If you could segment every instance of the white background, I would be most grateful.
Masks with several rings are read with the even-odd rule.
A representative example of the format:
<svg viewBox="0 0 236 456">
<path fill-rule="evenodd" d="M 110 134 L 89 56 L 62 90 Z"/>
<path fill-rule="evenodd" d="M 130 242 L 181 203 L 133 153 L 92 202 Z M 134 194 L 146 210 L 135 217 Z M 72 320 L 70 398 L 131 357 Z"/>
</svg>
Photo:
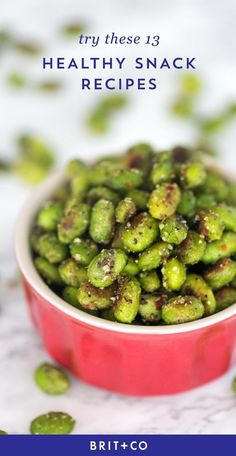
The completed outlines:
<svg viewBox="0 0 236 456">
<path fill-rule="evenodd" d="M 215 113 L 236 97 L 235 80 L 236 73 L 235 40 L 236 6 L 234 0 L 219 1 L 215 0 L 164 0 L 112 0 L 53 0 L 0 0 L 0 27 L 9 27 L 18 37 L 37 40 L 44 45 L 44 56 L 109 56 L 124 55 L 130 60 L 139 55 L 151 55 L 173 57 L 179 55 L 196 57 L 198 72 L 202 77 L 205 89 L 198 108 L 207 115 Z M 8 281 L 15 277 L 16 269 L 12 245 L 12 234 L 15 217 L 24 199 L 31 190 L 14 178 L 0 175 L 0 272 L 1 276 L 0 315 L 0 427 L 10 432 L 27 433 L 29 421 L 37 415 L 55 409 L 71 412 L 77 420 L 76 433 L 235 433 L 236 400 L 231 391 L 232 371 L 222 379 L 198 390 L 178 396 L 146 399 L 127 398 L 98 390 L 73 380 L 70 392 L 62 398 L 49 398 L 36 390 L 32 376 L 35 365 L 48 358 L 29 321 L 20 288 L 12 289 Z M 65 83 L 65 89 L 57 94 L 45 95 L 33 90 L 15 91 L 6 86 L 5 79 L 9 71 L 19 70 L 24 72 L 32 82 L 42 80 L 46 75 L 41 68 L 41 58 L 27 59 L 12 53 L 0 59 L 0 156 L 15 157 L 15 137 L 28 130 L 41 135 L 56 149 L 58 166 L 73 156 L 92 158 L 105 152 L 115 152 L 137 141 L 149 141 L 159 148 L 168 147 L 177 143 L 190 143 L 194 138 L 194 129 L 171 117 L 168 112 L 168 106 L 178 88 L 178 71 L 164 71 L 155 73 L 161 86 L 157 92 L 130 92 L 130 103 L 121 115 L 115 118 L 110 133 L 104 137 L 93 137 L 86 129 L 85 120 L 90 108 L 100 94 L 95 92 L 81 92 L 79 85 L 80 73 L 63 71 L 54 75 Z M 76 42 L 63 39 L 58 30 L 64 23 L 77 18 L 84 20 L 88 24 L 89 32 L 103 36 L 111 31 L 125 35 L 136 34 L 142 36 L 155 33 L 161 36 L 160 48 L 100 46 L 94 50 L 89 47 L 80 48 Z M 235 153 L 236 132 L 233 126 L 217 139 L 221 162 L 228 168 L 236 170 Z M 132 76 L 132 69 L 128 68 L 124 75 Z"/>
</svg>

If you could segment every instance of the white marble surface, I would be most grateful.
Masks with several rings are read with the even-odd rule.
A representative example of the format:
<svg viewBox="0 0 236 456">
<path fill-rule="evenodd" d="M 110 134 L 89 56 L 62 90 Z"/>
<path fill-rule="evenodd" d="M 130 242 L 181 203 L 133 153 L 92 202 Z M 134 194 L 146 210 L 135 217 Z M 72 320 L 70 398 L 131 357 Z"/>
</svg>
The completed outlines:
<svg viewBox="0 0 236 456">
<path fill-rule="evenodd" d="M 30 190 L 12 177 L 0 176 L 0 411 L 0 428 L 12 433 L 28 433 L 29 422 L 37 415 L 52 410 L 62 410 L 70 413 L 78 420 L 74 433 L 223 433 L 235 433 L 236 411 L 236 399 L 231 390 L 231 381 L 236 368 L 214 383 L 190 392 L 172 397 L 141 398 L 127 398 L 91 387 L 72 378 L 72 387 L 67 395 L 57 398 L 45 396 L 34 386 L 33 371 L 37 365 L 48 358 L 28 318 L 20 285 L 15 283 L 16 269 L 12 245 L 13 227 L 17 212 Z M 148 30 L 159 31 L 164 40 L 162 52 L 173 55 L 180 52 L 197 54 L 201 71 L 207 82 L 207 95 L 202 102 L 205 112 L 212 112 L 235 96 L 235 63 L 232 58 L 235 30 L 233 26 L 236 12 L 234 0 L 224 2 L 213 0 L 204 1 L 180 0 L 173 2 L 129 0 L 110 1 L 98 1 L 54 0 L 3 0 L 0 5 L 0 25 L 10 25 L 20 35 L 35 36 L 49 44 L 52 52 L 68 52 L 68 48 L 56 34 L 57 27 L 64 19 L 75 16 L 87 18 L 98 34 L 110 29 L 128 34 L 136 32 L 147 34 Z M 24 64 L 14 55 L 5 59 L 1 68 L 0 82 L 1 98 L 0 109 L 1 153 L 14 155 L 14 137 L 22 131 L 31 129 L 45 136 L 56 147 L 59 163 L 76 154 L 83 157 L 117 149 L 139 140 L 150 140 L 161 148 L 177 142 L 190 141 L 194 131 L 169 118 L 166 111 L 166 103 L 172 94 L 176 75 L 170 74 L 161 78 L 161 91 L 154 95 L 142 93 L 136 95 L 122 117 L 116 119 L 112 132 L 105 138 L 92 138 L 85 130 L 83 120 L 96 94 L 79 94 L 74 76 L 63 74 L 67 82 L 66 92 L 48 98 L 31 92 L 14 93 L 5 87 L 4 78 L 9 68 Z M 227 167 L 236 169 L 235 158 L 235 129 L 231 128 L 219 140 L 222 153 L 220 159 Z M 42 78 L 37 61 L 33 64 L 23 61 L 28 74 Z"/>
</svg>

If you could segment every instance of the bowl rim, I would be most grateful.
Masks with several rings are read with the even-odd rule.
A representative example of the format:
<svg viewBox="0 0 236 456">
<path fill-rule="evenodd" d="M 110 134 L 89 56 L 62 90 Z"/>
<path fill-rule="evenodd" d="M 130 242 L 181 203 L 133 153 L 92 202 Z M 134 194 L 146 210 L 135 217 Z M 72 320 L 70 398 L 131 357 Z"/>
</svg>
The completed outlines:
<svg viewBox="0 0 236 456">
<path fill-rule="evenodd" d="M 219 323 L 236 315 L 236 303 L 217 313 L 201 319 L 186 323 L 162 326 L 149 326 L 129 325 L 122 323 L 109 321 L 89 314 L 74 307 L 65 301 L 49 288 L 38 273 L 33 263 L 28 240 L 30 230 L 34 218 L 40 206 L 51 195 L 53 190 L 62 182 L 65 175 L 64 169 L 55 172 L 51 175 L 39 186 L 34 190 L 24 204 L 19 214 L 15 225 L 14 240 L 15 252 L 18 265 L 23 276 L 33 289 L 42 297 L 61 312 L 66 314 L 76 320 L 93 327 L 120 333 L 144 335 L 158 335 L 183 333 L 201 329 Z"/>
</svg>

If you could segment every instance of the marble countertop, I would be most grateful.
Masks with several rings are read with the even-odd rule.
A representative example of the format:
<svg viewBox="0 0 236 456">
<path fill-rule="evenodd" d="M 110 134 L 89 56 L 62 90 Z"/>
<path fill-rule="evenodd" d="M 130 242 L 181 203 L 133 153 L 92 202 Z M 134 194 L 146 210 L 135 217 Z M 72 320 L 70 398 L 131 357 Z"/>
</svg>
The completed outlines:
<svg viewBox="0 0 236 456">
<path fill-rule="evenodd" d="M 232 378 L 236 373 L 236 367 L 220 379 L 208 385 L 190 392 L 170 397 L 138 398 L 121 396 L 97 389 L 72 378 L 72 386 L 67 394 L 58 398 L 46 396 L 35 387 L 32 373 L 39 363 L 49 359 L 28 317 L 21 287 L 17 278 L 17 270 L 12 246 L 13 232 L 16 216 L 23 202 L 31 190 L 12 177 L 0 176 L 0 400 L 0 428 L 10 433 L 28 433 L 30 421 L 38 415 L 51 410 L 61 410 L 72 414 L 76 419 L 75 433 L 167 433 L 224 434 L 236 432 L 236 399 L 231 389 Z M 212 1 L 179 0 L 175 2 L 150 0 L 146 2 L 129 0 L 115 1 L 100 0 L 98 12 L 96 0 L 81 0 L 78 7 L 77 0 L 42 0 L 38 2 L 30 0 L 9 0 L 1 5 L 0 25 L 13 27 L 18 34 L 30 36 L 35 35 L 40 39 L 49 39 L 52 52 L 59 52 L 65 44 L 59 39 L 55 39 L 55 28 L 66 18 L 81 16 L 93 23 L 98 34 L 104 32 L 108 27 L 116 31 L 129 33 L 161 30 L 164 51 L 172 55 L 179 52 L 196 54 L 200 63 L 200 69 L 207 82 L 207 95 L 204 101 L 206 112 L 213 112 L 235 96 L 235 63 L 231 59 L 234 28 L 229 25 L 233 23 L 236 14 L 234 1 Z M 9 68 L 20 62 L 11 59 L 2 66 L 0 81 L 1 97 L 0 111 L 1 125 L 1 151 L 13 157 L 15 153 L 14 138 L 20 132 L 31 130 L 43 135 L 57 150 L 59 165 L 78 153 L 82 158 L 120 149 L 133 142 L 147 140 L 160 147 L 167 147 L 171 144 L 191 141 L 193 134 L 192 130 L 169 118 L 165 110 L 166 101 L 173 92 L 171 78 L 177 76 L 168 74 L 161 80 L 161 89 L 156 96 L 144 93 L 132 98 L 129 106 L 121 119 L 117 118 L 113 130 L 107 137 L 95 138 L 88 135 L 83 126 L 84 118 L 96 95 L 76 93 L 75 78 L 68 75 L 68 87 L 66 93 L 46 97 L 33 93 L 12 93 L 4 84 L 4 78 Z M 220 159 L 227 168 L 236 170 L 235 159 L 236 129 L 230 129 L 218 141 L 221 151 Z M 42 76 L 36 62 L 32 67 L 25 60 L 24 69 L 31 75 Z M 129 17 L 135 5 L 136 14 L 130 25 Z"/>
</svg>

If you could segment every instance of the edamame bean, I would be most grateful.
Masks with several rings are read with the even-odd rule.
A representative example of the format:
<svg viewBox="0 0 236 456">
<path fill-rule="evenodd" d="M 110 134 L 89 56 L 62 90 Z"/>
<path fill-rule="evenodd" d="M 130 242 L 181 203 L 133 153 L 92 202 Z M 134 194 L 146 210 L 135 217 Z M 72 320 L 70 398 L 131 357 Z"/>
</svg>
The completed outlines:
<svg viewBox="0 0 236 456">
<path fill-rule="evenodd" d="M 215 207 L 214 208 L 213 206 L 212 211 L 219 216 L 226 229 L 230 231 L 236 232 L 236 208 L 234 207 L 229 206 L 225 205 L 220 205 Z"/>
<path fill-rule="evenodd" d="M 158 161 L 154 164 L 150 175 L 151 182 L 155 185 L 165 182 L 170 182 L 174 177 L 175 176 L 173 168 L 171 161 L 168 159 L 160 162 Z"/>
<path fill-rule="evenodd" d="M 184 264 L 187 264 L 192 265 L 198 263 L 202 258 L 204 254 L 206 247 L 206 243 L 203 237 L 194 231 L 189 231 L 187 236 L 185 240 L 178 246 L 177 252 L 180 259 Z"/>
<path fill-rule="evenodd" d="M 91 310 L 81 306 L 78 300 L 78 288 L 70 286 L 66 286 L 62 291 L 62 297 L 63 299 L 74 307 L 80 310 L 82 310 L 89 314 L 96 316 L 98 315 L 98 311 L 96 310 Z M 83 285 L 84 284 L 80 285 L 83 286 Z"/>
<path fill-rule="evenodd" d="M 232 260 L 229 258 L 220 259 L 217 263 L 212 266 L 208 268 L 203 272 L 203 276 L 206 281 L 210 287 L 214 290 L 220 289 L 221 288 L 231 282 L 234 278 L 236 274 L 236 262 Z"/>
<path fill-rule="evenodd" d="M 90 216 L 90 208 L 87 204 L 83 203 L 78 203 L 80 204 L 75 205 L 69 209 L 66 209 L 64 215 L 60 221 L 58 225 L 58 236 L 59 240 L 63 243 L 70 243 L 73 239 L 82 235 L 87 229 L 89 224 Z"/>
<path fill-rule="evenodd" d="M 127 223 L 128 220 L 136 213 L 137 209 L 134 202 L 131 198 L 127 197 L 126 197 L 118 203 L 115 213 L 116 217 L 116 221 L 119 223 Z"/>
<path fill-rule="evenodd" d="M 214 313 L 216 309 L 216 300 L 214 295 L 211 289 L 202 277 L 196 274 L 188 274 L 187 278 L 183 286 L 182 290 L 184 294 L 192 295 L 199 299 L 203 303 L 205 310 L 205 316 L 210 315 Z"/>
<path fill-rule="evenodd" d="M 228 232 L 227 232 L 223 234 L 221 239 L 212 242 L 207 244 L 206 247 L 205 251 L 201 259 L 202 262 L 206 264 L 213 263 L 214 263 L 220 259 L 225 258 L 235 253 L 236 253 L 236 233 Z"/>
<path fill-rule="evenodd" d="M 159 289 L 161 285 L 161 282 L 156 270 L 151 270 L 153 271 L 142 272 L 140 273 L 138 278 L 143 290 L 148 293 L 151 293 Z"/>
<path fill-rule="evenodd" d="M 111 308 L 109 308 L 102 310 L 100 315 L 103 319 L 111 321 L 116 321 L 116 319 L 114 315 L 114 309 L 110 307 Z"/>
<path fill-rule="evenodd" d="M 54 365 L 47 363 L 42 363 L 36 370 L 34 376 L 36 384 L 42 391 L 50 395 L 54 395 L 63 394 L 68 390 L 70 385 L 69 378 L 64 371 L 60 368 Z"/>
<path fill-rule="evenodd" d="M 208 194 L 213 195 L 216 199 L 216 201 L 220 202 L 225 201 L 229 193 L 229 187 L 223 178 L 214 172 L 208 170 L 206 178 L 203 186 L 202 186 L 201 190 L 204 194 Z"/>
<path fill-rule="evenodd" d="M 67 174 L 70 174 L 69 183 L 72 196 L 75 196 L 84 195 L 89 186 L 89 168 L 82 162 L 78 160 L 75 160 L 68 165 Z"/>
<path fill-rule="evenodd" d="M 126 192 L 132 189 L 137 188 L 142 185 L 143 181 L 143 172 L 135 168 L 127 170 L 128 169 L 117 169 L 111 174 L 109 174 L 107 182 L 107 186 L 114 190 L 118 191 L 122 191 Z"/>
<path fill-rule="evenodd" d="M 162 264 L 169 256 L 171 252 L 173 249 L 172 245 L 164 242 L 157 242 L 140 254 L 138 261 L 138 266 L 140 270 L 144 271 L 148 271 L 156 268 Z"/>
<path fill-rule="evenodd" d="M 178 203 L 177 211 L 180 215 L 185 216 L 191 217 L 194 213 L 195 211 L 195 207 L 197 202 L 196 198 L 194 194 L 191 190 L 184 190 L 181 192 L 181 196 L 179 204 Z"/>
<path fill-rule="evenodd" d="M 140 252 L 144 250 L 152 244 L 158 236 L 159 230 L 157 221 L 152 218 L 147 212 L 143 212 L 135 216 L 123 227 L 122 234 L 122 241 L 125 249 L 131 252 Z"/>
<path fill-rule="evenodd" d="M 100 244 L 108 244 L 113 236 L 115 220 L 115 211 L 113 203 L 104 199 L 101 199 L 93 206 L 91 214 L 91 218 L 90 222 L 89 233 L 92 239 L 96 242 Z"/>
<path fill-rule="evenodd" d="M 188 226 L 186 221 L 182 216 L 178 215 L 173 215 L 169 217 L 168 217 L 160 223 L 159 227 L 160 229 L 160 235 L 163 241 L 169 243 L 178 245 L 179 244 L 187 237 L 188 230 Z"/>
<path fill-rule="evenodd" d="M 77 264 L 75 260 L 71 258 L 69 258 L 61 263 L 59 266 L 59 273 L 62 280 L 65 284 L 74 287 L 78 287 L 84 282 L 87 280 L 87 273 L 86 269 L 78 264 Z"/>
<path fill-rule="evenodd" d="M 55 231 L 59 222 L 63 215 L 63 206 L 61 203 L 57 202 L 49 201 L 51 202 L 46 203 L 40 210 L 37 217 L 37 225 L 47 231 Z"/>
<path fill-rule="evenodd" d="M 178 185 L 175 183 L 164 183 L 159 185 L 151 192 L 150 197 L 147 204 L 149 209 L 150 214 L 156 219 L 162 220 L 171 215 L 175 212 L 178 205 L 180 201 L 181 194 Z"/>
<path fill-rule="evenodd" d="M 183 186 L 188 189 L 192 189 L 199 186 L 203 184 L 206 178 L 206 172 L 204 166 L 201 162 L 195 161 L 197 162 L 191 162 L 191 161 L 182 165 L 180 171 L 180 181 Z"/>
<path fill-rule="evenodd" d="M 219 311 L 223 310 L 232 305 L 236 303 L 236 289 L 230 286 L 226 286 L 222 288 L 218 289 L 215 294 L 216 304 L 216 310 Z"/>
<path fill-rule="evenodd" d="M 66 245 L 61 243 L 58 239 L 55 233 L 46 233 L 42 235 L 41 235 L 38 240 L 38 251 L 40 255 L 41 256 L 45 258 L 51 263 L 59 263 L 64 260 L 69 256 L 69 251 Z"/>
<path fill-rule="evenodd" d="M 195 219 L 197 224 L 197 229 L 200 235 L 202 235 L 209 241 L 213 241 L 221 239 L 223 232 L 224 228 L 224 224 L 223 221 L 219 215 L 211 210 L 212 209 L 204 209 L 206 210 L 202 210 L 196 215 Z"/>
<path fill-rule="evenodd" d="M 132 258 L 133 257 L 128 257 L 128 260 L 126 265 L 122 272 L 122 274 L 130 276 L 134 276 L 138 274 L 139 272 L 138 261 Z"/>
<path fill-rule="evenodd" d="M 163 293 L 158 293 L 154 294 L 145 294 L 141 296 L 141 300 L 139 306 L 139 313 L 141 317 L 143 322 L 146 324 L 157 324 L 161 319 L 161 307 L 166 303 L 168 299 L 168 295 Z"/>
<path fill-rule="evenodd" d="M 161 314 L 162 318 L 166 324 L 177 324 L 181 323 L 190 322 L 199 319 L 203 316 L 204 312 L 204 307 L 201 301 L 193 296 L 184 295 L 186 296 L 180 296 L 172 298 L 165 304 L 161 307 Z"/>
<path fill-rule="evenodd" d="M 58 268 L 55 264 L 51 264 L 47 259 L 39 257 L 36 257 L 34 261 L 35 266 L 40 275 L 42 276 L 49 285 L 59 285 L 59 286 L 63 285 L 63 282 L 59 273 Z"/>
<path fill-rule="evenodd" d="M 75 238 L 69 246 L 71 255 L 77 263 L 83 266 L 88 266 L 91 261 L 99 252 L 98 245 L 90 239 Z"/>
<path fill-rule="evenodd" d="M 197 209 L 207 209 L 212 208 L 215 206 L 216 202 L 214 195 L 208 194 L 201 194 L 201 193 L 197 195 L 196 204 Z"/>
<path fill-rule="evenodd" d="M 33 252 L 37 254 L 39 254 L 39 239 L 43 233 L 41 229 L 37 226 L 34 226 L 30 234 L 29 240 L 30 246 Z"/>
<path fill-rule="evenodd" d="M 110 201 L 116 206 L 119 203 L 120 199 L 119 195 L 117 194 L 113 191 L 105 187 L 101 186 L 97 186 L 90 189 L 87 194 L 86 198 L 86 202 L 91 206 L 95 204 L 98 200 L 103 199 Z"/>
<path fill-rule="evenodd" d="M 70 286 L 66 286 L 62 291 L 62 297 L 63 299 L 74 307 L 79 307 L 78 304 L 77 296 L 78 288 Z"/>
<path fill-rule="evenodd" d="M 100 254 L 95 257 L 91 262 L 88 268 L 88 279 L 91 284 L 96 287 L 108 287 L 116 280 L 123 270 L 127 262 L 127 256 L 122 250 L 118 249 L 109 249 L 105 250 L 102 250 Z"/>
<path fill-rule="evenodd" d="M 135 145 L 128 149 L 128 150 L 124 156 L 123 161 L 124 167 L 130 169 L 137 169 L 141 170 L 146 176 L 149 172 L 152 164 L 152 159 L 154 152 L 153 148 L 148 144 L 144 143 L 140 143 Z"/>
<path fill-rule="evenodd" d="M 146 209 L 148 200 L 149 198 L 149 193 L 143 190 L 137 189 L 133 189 L 127 193 L 127 197 L 132 199 L 134 202 L 137 209 L 142 210 Z"/>
<path fill-rule="evenodd" d="M 50 434 L 50 435 L 69 434 L 71 433 L 73 429 L 75 424 L 75 420 L 68 414 L 63 412 L 49 412 L 49 413 L 42 415 L 38 417 L 33 420 L 30 426 L 30 433 L 37 435 L 41 434 L 45 435 Z"/>
<path fill-rule="evenodd" d="M 185 281 L 186 277 L 186 268 L 184 264 L 180 262 L 177 258 L 172 258 L 168 260 L 167 260 L 161 270 L 163 278 L 163 284 L 166 289 L 176 291 L 180 289 Z"/>
<path fill-rule="evenodd" d="M 114 294 L 114 288 L 111 286 L 104 288 L 99 288 L 95 287 L 88 282 L 84 282 L 79 288 L 77 294 L 77 298 L 80 305 L 84 308 L 90 310 L 96 310 L 105 309 L 111 306 L 115 299 Z"/>
<path fill-rule="evenodd" d="M 141 286 L 136 278 L 130 278 L 124 277 L 119 279 L 118 283 L 118 287 L 116 297 L 114 308 L 114 313 L 115 317 L 119 322 L 124 323 L 132 323 L 136 317 L 139 309 L 139 305 L 141 292 Z"/>
</svg>

